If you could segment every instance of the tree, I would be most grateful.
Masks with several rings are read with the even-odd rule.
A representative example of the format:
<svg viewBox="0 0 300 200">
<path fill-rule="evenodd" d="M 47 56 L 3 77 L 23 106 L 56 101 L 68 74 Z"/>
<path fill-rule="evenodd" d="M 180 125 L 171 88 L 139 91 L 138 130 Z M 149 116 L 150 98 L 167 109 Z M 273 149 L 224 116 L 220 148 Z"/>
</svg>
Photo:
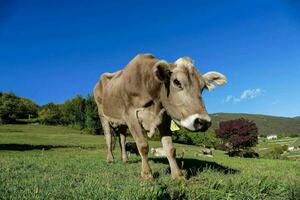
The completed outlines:
<svg viewBox="0 0 300 200">
<path fill-rule="evenodd" d="M 85 129 L 89 132 L 93 134 L 100 134 L 101 126 L 100 120 L 99 118 L 97 106 L 93 96 L 92 95 L 88 95 L 85 102 Z"/>
<path fill-rule="evenodd" d="M 85 125 L 85 100 L 81 95 L 77 95 L 71 100 L 67 100 L 63 105 L 63 118 L 66 123 L 76 127 L 78 127 L 81 129 L 83 129 Z"/>
<path fill-rule="evenodd" d="M 41 123 L 51 125 L 56 125 L 60 124 L 60 125 L 64 124 L 63 117 L 63 115 L 61 105 L 58 105 L 53 103 L 49 103 L 41 107 L 38 113 L 39 117 L 39 121 L 40 119 Z"/>
<path fill-rule="evenodd" d="M 13 123 L 15 123 L 17 119 L 20 119 L 29 118 L 29 116 L 33 117 L 37 117 L 38 105 L 34 102 L 26 98 L 21 98 L 12 93 L 0 93 L 0 124 Z"/>
<path fill-rule="evenodd" d="M 204 133 L 202 132 L 191 132 L 185 129 L 180 129 L 180 130 L 173 132 L 173 136 L 172 137 L 174 142 L 178 143 L 185 144 L 200 146 L 204 146 L 208 148 L 217 148 L 220 143 L 220 139 L 217 138 L 213 130 L 209 129 Z"/>
<path fill-rule="evenodd" d="M 258 140 L 258 129 L 255 123 L 246 119 L 242 118 L 238 119 L 228 121 L 220 122 L 219 128 L 215 130 L 216 135 L 223 140 L 223 146 L 225 146 L 231 149 L 236 150 L 242 149 L 254 146 L 257 144 Z"/>
<path fill-rule="evenodd" d="M 18 110 L 18 102 L 16 95 L 12 93 L 2 93 L 0 99 L 0 124 L 4 124 L 16 122 L 17 116 L 16 110 Z"/>
<path fill-rule="evenodd" d="M 190 132 L 189 135 L 190 136 L 192 140 L 194 145 L 207 147 L 208 148 L 218 148 L 218 147 L 220 143 L 221 142 L 219 138 L 217 138 L 215 132 L 214 133 L 213 129 L 208 129 L 207 131 L 203 133 L 204 132 Z"/>
<path fill-rule="evenodd" d="M 18 111 L 17 116 L 18 114 L 18 119 L 25 119 L 37 117 L 38 113 L 38 105 L 34 102 L 28 99 L 24 98 L 19 98 L 18 105 Z"/>
</svg>

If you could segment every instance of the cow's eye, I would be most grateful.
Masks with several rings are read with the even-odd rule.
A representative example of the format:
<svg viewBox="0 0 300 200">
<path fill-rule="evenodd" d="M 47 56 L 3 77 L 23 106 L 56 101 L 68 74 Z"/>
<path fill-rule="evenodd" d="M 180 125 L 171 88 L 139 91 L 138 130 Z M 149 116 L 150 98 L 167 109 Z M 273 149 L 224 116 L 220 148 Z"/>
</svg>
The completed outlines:
<svg viewBox="0 0 300 200">
<path fill-rule="evenodd" d="M 179 87 L 177 88 L 182 88 L 180 81 L 177 79 L 176 78 L 173 82 L 175 86 Z"/>
</svg>

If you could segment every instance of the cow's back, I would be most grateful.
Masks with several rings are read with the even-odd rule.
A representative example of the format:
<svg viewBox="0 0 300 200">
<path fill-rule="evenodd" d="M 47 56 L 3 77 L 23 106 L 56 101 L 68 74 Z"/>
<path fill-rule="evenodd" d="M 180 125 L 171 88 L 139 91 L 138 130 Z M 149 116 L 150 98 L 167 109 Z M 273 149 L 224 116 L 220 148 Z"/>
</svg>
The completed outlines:
<svg viewBox="0 0 300 200">
<path fill-rule="evenodd" d="M 124 113 L 130 108 L 139 108 L 144 106 L 145 104 L 153 99 L 151 95 L 151 90 L 158 91 L 157 88 L 151 88 L 153 84 L 160 84 L 155 79 L 153 75 L 153 67 L 159 60 L 153 56 L 149 54 L 139 54 L 129 62 L 125 68 L 121 71 L 114 74 L 108 76 L 104 74 L 101 79 L 98 91 L 100 99 L 96 100 L 102 105 L 102 110 L 104 115 L 112 120 L 119 120 L 124 121 Z"/>
<path fill-rule="evenodd" d="M 101 115 L 103 115 L 102 110 L 103 110 L 102 105 L 103 107 L 103 102 L 104 92 L 105 88 L 108 84 L 113 78 L 115 76 L 122 73 L 122 71 L 118 71 L 114 73 L 105 73 L 101 75 L 99 82 L 95 85 L 93 93 L 94 93 L 94 98 L 96 103 L 98 107 L 98 110 Z"/>
</svg>

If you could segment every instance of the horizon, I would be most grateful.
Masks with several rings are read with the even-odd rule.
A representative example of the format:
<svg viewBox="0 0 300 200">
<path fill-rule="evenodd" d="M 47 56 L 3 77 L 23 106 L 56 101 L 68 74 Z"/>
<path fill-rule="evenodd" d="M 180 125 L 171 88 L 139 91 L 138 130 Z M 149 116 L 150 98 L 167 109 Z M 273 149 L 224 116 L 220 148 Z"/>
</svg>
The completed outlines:
<svg viewBox="0 0 300 200">
<path fill-rule="evenodd" d="M 295 118 L 300 117 L 300 116 L 294 116 L 290 117 L 288 116 L 272 115 L 265 114 L 259 113 L 251 113 L 235 112 L 225 112 L 219 111 L 221 112 L 216 112 L 210 113 L 210 112 L 207 114 L 211 115 L 222 114 L 229 114 L 246 115 L 257 115 L 273 117 L 277 117 L 288 118 L 292 119 Z M 76 96 L 79 95 L 83 97 L 84 98 L 86 98 L 86 96 L 79 94 L 76 95 L 72 97 L 67 99 L 63 102 L 53 102 L 51 101 L 41 105 L 36 103 L 37 102 L 33 100 L 35 99 L 30 99 L 27 97 L 22 96 L 18 96 L 18 95 L 12 92 L 8 92 L 4 91 L 5 94 L 5 92 L 8 93 L 12 93 L 18 97 L 25 98 L 26 98 L 32 101 L 37 104 L 37 105 L 41 107 L 45 105 L 50 103 L 59 104 L 63 104 L 65 101 L 70 100 Z M 2 92 L 1 90 L 0 93 Z"/>
<path fill-rule="evenodd" d="M 85 96 L 92 92 L 94 86 L 103 72 L 113 72 L 123 68 L 137 53 L 152 53 L 158 58 L 172 62 L 180 57 L 187 56 L 191 57 L 195 62 L 196 67 L 203 73 L 210 71 L 219 71 L 228 77 L 228 84 L 222 87 L 218 87 L 212 92 L 204 92 L 204 100 L 209 113 L 234 113 L 257 114 L 282 117 L 295 117 L 300 116 L 300 86 L 298 78 L 300 74 L 300 10 L 300 3 L 295 1 L 273 1 L 269 0 L 261 1 L 239 1 L 229 2 L 219 0 L 213 1 L 187 1 L 183 4 L 172 1 L 150 3 L 137 1 L 113 2 L 90 1 L 89 3 L 63 1 L 59 2 L 45 1 L 37 3 L 32 1 L 23 2 L 18 0 L 13 1 L 5 0 L 0 3 L 0 66 L 1 70 L 0 91 L 11 92 L 34 101 L 40 106 L 50 102 L 62 103 L 78 94 Z"/>
</svg>

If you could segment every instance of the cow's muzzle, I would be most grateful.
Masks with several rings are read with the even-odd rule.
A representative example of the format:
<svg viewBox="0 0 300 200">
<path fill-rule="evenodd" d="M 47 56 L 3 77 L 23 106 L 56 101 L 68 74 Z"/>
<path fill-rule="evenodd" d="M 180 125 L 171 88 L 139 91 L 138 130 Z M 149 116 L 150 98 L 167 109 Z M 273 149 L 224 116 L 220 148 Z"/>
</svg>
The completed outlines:
<svg viewBox="0 0 300 200">
<path fill-rule="evenodd" d="M 194 114 L 180 121 L 181 126 L 182 126 L 188 129 L 188 130 L 195 131 L 199 131 L 203 132 L 207 130 L 211 125 L 211 118 L 206 114 L 207 115 L 201 114 Z"/>
</svg>

